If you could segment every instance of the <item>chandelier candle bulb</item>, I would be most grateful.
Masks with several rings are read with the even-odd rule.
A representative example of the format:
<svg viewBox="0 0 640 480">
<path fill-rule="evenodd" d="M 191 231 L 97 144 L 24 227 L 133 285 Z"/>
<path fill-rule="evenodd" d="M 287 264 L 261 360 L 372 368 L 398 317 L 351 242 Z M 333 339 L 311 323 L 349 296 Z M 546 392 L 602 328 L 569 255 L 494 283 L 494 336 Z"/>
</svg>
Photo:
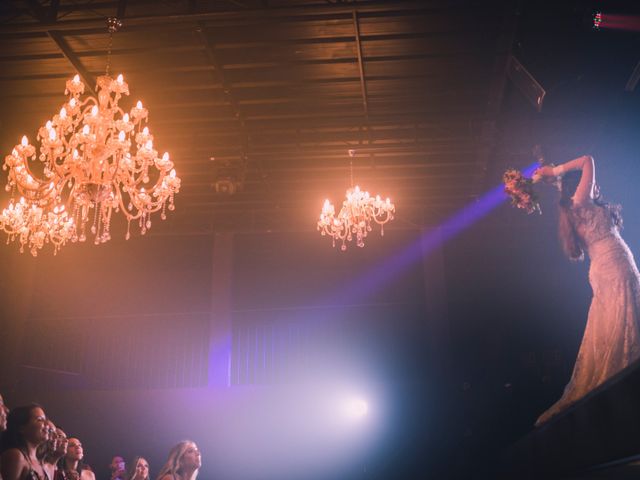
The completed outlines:
<svg viewBox="0 0 640 480">
<path fill-rule="evenodd" d="M 131 116 L 137 119 L 140 119 L 145 118 L 148 116 L 148 112 L 143 106 L 142 102 L 138 101 L 135 106 L 131 111 Z"/>
<path fill-rule="evenodd" d="M 73 79 L 66 82 L 65 94 L 78 95 L 84 93 L 84 84 L 82 83 L 78 74 L 76 74 Z"/>
</svg>

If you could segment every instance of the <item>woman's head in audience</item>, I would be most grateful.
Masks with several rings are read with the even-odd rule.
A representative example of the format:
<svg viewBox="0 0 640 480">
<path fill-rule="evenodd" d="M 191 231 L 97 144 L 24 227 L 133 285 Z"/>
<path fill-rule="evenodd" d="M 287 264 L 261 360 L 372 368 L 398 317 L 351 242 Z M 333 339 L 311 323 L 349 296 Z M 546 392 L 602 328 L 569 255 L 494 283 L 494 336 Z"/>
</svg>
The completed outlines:
<svg viewBox="0 0 640 480">
<path fill-rule="evenodd" d="M 4 451 L 12 448 L 16 448 L 24 450 L 31 446 L 35 448 L 44 443 L 48 440 L 49 425 L 47 421 L 45 413 L 41 406 L 34 404 L 15 408 L 7 415 L 7 427 L 2 437 L 2 442 L 0 450 Z"/>
<path fill-rule="evenodd" d="M 146 459 L 142 457 L 136 457 L 130 465 L 130 470 L 128 478 L 130 480 L 149 480 L 149 465 Z"/>
<path fill-rule="evenodd" d="M 52 456 L 56 450 L 58 445 L 58 438 L 56 432 L 56 427 L 51 420 L 47 420 L 47 441 L 39 445 L 37 453 L 38 458 L 43 459 L 47 458 Z"/>
<path fill-rule="evenodd" d="M 5 406 L 4 400 L 1 394 L 0 395 L 0 432 L 3 432 L 7 427 L 7 417 L 9 413 L 9 409 Z"/>
<path fill-rule="evenodd" d="M 158 477 L 160 479 L 167 475 L 186 475 L 192 480 L 197 477 L 198 471 L 201 466 L 201 454 L 195 442 L 189 441 L 182 441 L 171 449 L 168 459 L 161 471 Z"/>
<path fill-rule="evenodd" d="M 78 438 L 72 438 L 74 437 L 68 439 L 67 447 L 67 451 L 65 457 L 68 460 L 74 462 L 78 462 L 82 460 L 84 456 L 84 453 L 82 444 Z"/>
<path fill-rule="evenodd" d="M 60 458 L 66 455 L 68 446 L 68 441 L 66 433 L 61 429 L 57 426 L 55 433 L 56 438 L 57 436 L 57 441 L 55 450 L 52 457 L 56 457 Z"/>
<path fill-rule="evenodd" d="M 117 455 L 113 457 L 109 466 L 111 471 L 111 478 L 120 478 L 125 475 L 125 470 L 126 468 L 124 458 L 121 456 Z"/>
</svg>

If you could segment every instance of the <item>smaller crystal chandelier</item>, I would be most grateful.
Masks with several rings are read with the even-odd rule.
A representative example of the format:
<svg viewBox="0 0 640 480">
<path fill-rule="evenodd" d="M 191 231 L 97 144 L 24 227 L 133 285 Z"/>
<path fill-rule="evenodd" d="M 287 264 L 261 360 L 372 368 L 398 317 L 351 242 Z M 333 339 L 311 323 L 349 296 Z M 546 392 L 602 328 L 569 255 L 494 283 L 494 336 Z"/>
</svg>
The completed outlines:
<svg viewBox="0 0 640 480">
<path fill-rule="evenodd" d="M 151 214 L 160 210 L 162 219 L 166 218 L 165 210 L 174 210 L 174 195 L 180 190 L 180 181 L 167 152 L 160 156 L 154 148 L 153 137 L 147 126 L 148 111 L 140 101 L 127 113 L 118 105 L 121 97 L 130 93 L 122 74 L 115 79 L 109 76 L 109 60 L 106 74 L 97 78 L 97 95 L 80 98 L 86 88 L 78 75 L 66 82 L 67 101 L 56 115 L 39 129 L 37 137 L 39 148 L 30 144 L 26 135 L 5 159 L 3 170 L 9 170 L 6 190 L 11 193 L 10 205 L 0 213 L 0 228 L 8 234 L 8 241 L 19 240 L 21 253 L 26 245 L 34 256 L 47 243 L 54 245 L 54 253 L 68 241 L 85 241 L 89 229 L 96 244 L 109 241 L 112 213 L 122 212 L 128 223 L 126 238 L 130 237 L 129 228 L 131 221 L 137 221 L 143 235 L 151 226 Z M 119 24 L 116 19 L 110 19 L 109 32 L 113 33 Z"/>
<path fill-rule="evenodd" d="M 384 202 L 378 194 L 374 199 L 368 192 L 360 190 L 359 186 L 353 186 L 353 159 L 356 150 L 349 150 L 350 164 L 351 187 L 346 191 L 346 198 L 338 215 L 336 216 L 334 207 L 327 198 L 324 203 L 317 226 L 322 235 L 328 235 L 332 237 L 332 243 L 335 248 L 336 240 L 342 241 L 341 250 L 345 252 L 347 248 L 346 241 L 352 241 L 355 235 L 357 247 L 364 247 L 364 239 L 372 229 L 371 225 L 372 221 L 380 225 L 380 234 L 384 236 L 384 224 L 394 218 L 395 207 L 388 197 Z"/>
</svg>

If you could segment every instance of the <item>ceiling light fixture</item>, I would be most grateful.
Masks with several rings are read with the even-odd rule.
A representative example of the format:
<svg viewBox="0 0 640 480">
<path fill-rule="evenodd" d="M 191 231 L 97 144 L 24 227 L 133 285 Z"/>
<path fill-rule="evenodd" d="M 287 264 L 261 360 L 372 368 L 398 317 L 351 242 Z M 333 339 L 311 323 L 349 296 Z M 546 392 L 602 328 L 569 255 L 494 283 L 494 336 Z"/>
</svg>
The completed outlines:
<svg viewBox="0 0 640 480">
<path fill-rule="evenodd" d="M 151 227 L 151 214 L 160 210 L 162 219 L 166 218 L 166 209 L 174 210 L 174 195 L 179 191 L 180 181 L 167 152 L 160 156 L 154 147 L 154 139 L 147 125 L 148 111 L 140 101 L 127 113 L 118 105 L 122 95 L 129 95 L 129 87 L 120 73 L 115 79 L 109 76 L 110 43 L 106 74 L 97 78 L 97 97 L 91 96 L 81 99 L 85 86 L 78 75 L 67 81 L 65 93 L 70 97 L 55 116 L 39 129 L 37 137 L 39 148 L 31 144 L 26 135 L 5 159 L 3 169 L 9 170 L 6 190 L 11 192 L 10 204 L 0 215 L 0 227 L 9 235 L 9 241 L 19 240 L 21 253 L 26 245 L 34 256 L 47 243 L 54 245 L 54 253 L 68 241 L 86 241 L 88 226 L 96 245 L 110 240 L 110 227 L 113 212 L 121 212 L 128 222 L 126 238 L 130 238 L 130 222 L 137 221 L 142 235 Z M 110 36 L 120 25 L 118 19 L 109 19 Z"/>
<path fill-rule="evenodd" d="M 327 198 L 324 203 L 317 226 L 322 235 L 328 235 L 332 237 L 332 243 L 335 248 L 336 240 L 341 241 L 341 250 L 345 251 L 347 247 L 346 242 L 351 242 L 355 236 L 357 247 L 364 247 L 364 240 L 372 229 L 372 221 L 380 226 L 380 235 L 384 236 L 384 225 L 394 218 L 395 207 L 388 197 L 383 201 L 380 196 L 373 197 L 366 191 L 362 191 L 357 184 L 354 188 L 353 173 L 353 159 L 356 150 L 349 150 L 351 187 L 346 192 L 346 198 L 339 213 L 336 215 L 334 207 Z"/>
</svg>

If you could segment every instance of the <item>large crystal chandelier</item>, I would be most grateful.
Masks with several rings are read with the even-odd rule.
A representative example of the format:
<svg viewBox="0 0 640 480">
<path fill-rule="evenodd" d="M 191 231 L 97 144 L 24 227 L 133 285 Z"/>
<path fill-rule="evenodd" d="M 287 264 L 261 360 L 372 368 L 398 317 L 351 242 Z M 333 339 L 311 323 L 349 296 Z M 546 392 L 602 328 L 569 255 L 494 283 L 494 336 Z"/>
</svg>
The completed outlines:
<svg viewBox="0 0 640 480">
<path fill-rule="evenodd" d="M 54 245 L 54 253 L 68 241 L 85 241 L 89 230 L 96 245 L 110 240 L 110 227 L 113 212 L 122 213 L 128 222 L 126 238 L 130 238 L 130 223 L 136 220 L 143 235 L 151 226 L 151 214 L 160 210 L 162 219 L 166 219 L 166 209 L 174 210 L 174 196 L 179 190 L 181 184 L 167 152 L 160 156 L 154 148 L 154 139 L 147 126 L 148 111 L 140 101 L 127 113 L 118 105 L 123 95 L 129 95 L 129 89 L 121 74 L 115 78 L 109 77 L 108 73 L 97 78 L 97 97 L 91 96 L 81 99 L 85 87 L 78 75 L 67 81 L 65 94 L 69 97 L 58 113 L 39 129 L 37 136 L 39 147 L 31 144 L 26 135 L 5 159 L 3 169 L 9 169 L 6 191 L 11 192 L 10 205 L 0 214 L 0 226 L 8 235 L 8 241 L 19 240 L 22 252 L 26 245 L 34 256 L 47 243 Z"/>
<path fill-rule="evenodd" d="M 349 150 L 350 164 L 351 187 L 346 191 L 346 199 L 343 203 L 340 212 L 336 215 L 334 207 L 327 198 L 324 203 L 317 226 L 322 235 L 328 235 L 332 237 L 332 243 L 335 248 L 336 240 L 341 241 L 341 250 L 347 250 L 346 242 L 351 242 L 355 236 L 357 247 L 364 247 L 364 240 L 372 229 L 372 221 L 380 226 L 381 237 L 384 235 L 384 224 L 394 218 L 395 207 L 388 197 L 383 201 L 380 196 L 373 197 L 366 191 L 362 191 L 358 185 L 353 185 L 353 159 L 356 150 Z"/>
</svg>

